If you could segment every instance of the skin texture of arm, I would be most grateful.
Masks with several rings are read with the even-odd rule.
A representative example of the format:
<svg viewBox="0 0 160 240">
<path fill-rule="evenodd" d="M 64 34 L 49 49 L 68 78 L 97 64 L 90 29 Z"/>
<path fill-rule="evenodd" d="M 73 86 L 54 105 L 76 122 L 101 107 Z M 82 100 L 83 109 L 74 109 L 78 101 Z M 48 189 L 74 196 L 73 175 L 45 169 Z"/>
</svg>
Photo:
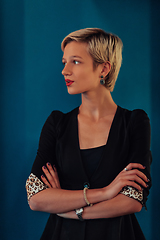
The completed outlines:
<svg viewBox="0 0 160 240">
<path fill-rule="evenodd" d="M 57 171 L 54 165 L 53 168 L 50 163 L 47 163 L 47 167 L 43 166 L 42 170 L 45 174 L 46 178 L 43 176 L 41 176 L 42 180 L 49 188 L 45 190 L 41 191 L 30 198 L 29 205 L 31 209 L 37 211 L 41 211 L 51 213 L 58 213 L 67 212 L 72 210 L 78 208 L 86 206 L 86 205 L 83 194 L 83 190 L 79 190 L 75 191 L 61 189 L 60 185 Z M 93 203 L 97 203 L 97 202 L 105 200 L 104 190 L 102 189 L 93 189 L 89 191 L 89 195 Z"/>
<path fill-rule="evenodd" d="M 75 209 L 86 206 L 86 202 L 85 202 L 82 190 L 73 191 L 65 190 L 61 189 L 60 186 L 57 172 L 55 166 L 53 171 L 51 164 L 47 164 L 48 170 L 46 167 L 42 169 L 47 177 L 48 178 L 42 177 L 45 184 L 47 184 L 49 188 L 38 193 L 31 197 L 29 204 L 31 209 L 36 211 L 40 211 L 59 214 L 60 213 L 69 212 Z M 90 203 L 96 204 L 93 209 L 94 209 L 96 205 L 99 207 L 100 202 L 104 204 L 100 205 L 102 208 L 102 214 L 103 212 L 103 205 L 111 199 L 115 198 L 123 187 L 127 185 L 131 185 L 138 188 L 141 190 L 140 186 L 134 182 L 136 180 L 145 187 L 147 186 L 145 182 L 147 179 L 145 175 L 141 172 L 136 169 L 131 169 L 136 167 L 143 169 L 144 167 L 140 164 L 134 163 L 130 163 L 127 167 L 131 171 L 124 171 L 126 170 L 121 171 L 111 184 L 101 189 L 87 189 L 87 197 Z M 125 200 L 127 196 L 123 196 L 124 198 L 120 197 Z M 137 205 L 137 200 L 134 205 L 138 206 Z M 139 210 L 134 209 L 135 212 Z"/>
<path fill-rule="evenodd" d="M 104 201 L 100 203 L 93 205 L 93 208 L 89 207 L 85 208 L 83 216 L 84 219 L 88 219 L 105 218 L 111 218 L 129 214 L 141 211 L 142 207 L 141 203 L 138 202 L 138 201 L 128 197 L 121 194 L 118 194 L 117 196 L 107 201 Z"/>
<path fill-rule="evenodd" d="M 108 218 L 112 218 L 125 215 L 130 214 L 141 211 L 142 207 L 141 203 L 134 199 L 128 197 L 121 194 L 118 194 L 117 196 L 110 200 L 101 202 L 96 204 L 91 207 L 85 207 L 82 215 L 83 219 L 89 219 Z M 78 219 L 78 218 L 74 211 L 70 211 L 70 212 L 59 214 L 57 215 L 64 218 Z"/>
<path fill-rule="evenodd" d="M 49 188 L 38 193 L 31 197 L 30 202 L 29 200 L 29 205 L 31 209 L 37 211 L 41 211 L 51 213 L 59 213 L 71 211 L 71 210 L 86 206 L 86 205 L 83 194 L 83 190 L 72 191 L 68 190 L 58 189 Z M 89 191 L 90 199 L 92 199 L 92 202 L 95 203 L 105 200 L 104 199 L 103 189 L 94 189 Z"/>
</svg>

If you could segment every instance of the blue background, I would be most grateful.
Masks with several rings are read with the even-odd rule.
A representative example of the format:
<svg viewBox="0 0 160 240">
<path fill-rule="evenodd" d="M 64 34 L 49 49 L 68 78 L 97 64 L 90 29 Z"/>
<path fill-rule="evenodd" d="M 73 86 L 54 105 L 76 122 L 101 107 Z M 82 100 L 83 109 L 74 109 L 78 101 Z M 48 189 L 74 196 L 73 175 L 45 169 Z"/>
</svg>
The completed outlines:
<svg viewBox="0 0 160 240">
<path fill-rule="evenodd" d="M 70 32 L 87 27 L 98 27 L 110 32 L 116 33 L 122 40 L 124 44 L 123 55 L 123 62 L 115 89 L 112 95 L 117 104 L 130 109 L 137 108 L 143 108 L 148 114 L 151 120 L 152 134 L 152 145 L 153 161 L 152 168 L 153 186 L 147 203 L 148 211 L 143 210 L 137 216 L 147 240 L 160 239 L 160 209 L 159 204 L 160 200 L 159 181 L 158 177 L 160 166 L 159 140 L 160 134 L 160 109 L 159 105 L 160 101 L 159 80 L 160 33 L 159 29 L 160 23 L 160 1 L 152 0 L 83 0 L 79 1 L 73 0 L 0 0 L 0 105 L 0 132 L 1 172 L 0 176 L 1 184 L 0 211 L 0 240 L 35 240 L 40 238 L 48 217 L 47 213 L 33 212 L 29 209 L 26 198 L 25 182 L 30 172 L 36 153 L 41 128 L 51 111 L 57 109 L 67 112 L 80 104 L 80 96 L 68 96 L 61 71 L 62 67 L 61 61 L 62 55 L 60 44 L 63 38 Z"/>
</svg>

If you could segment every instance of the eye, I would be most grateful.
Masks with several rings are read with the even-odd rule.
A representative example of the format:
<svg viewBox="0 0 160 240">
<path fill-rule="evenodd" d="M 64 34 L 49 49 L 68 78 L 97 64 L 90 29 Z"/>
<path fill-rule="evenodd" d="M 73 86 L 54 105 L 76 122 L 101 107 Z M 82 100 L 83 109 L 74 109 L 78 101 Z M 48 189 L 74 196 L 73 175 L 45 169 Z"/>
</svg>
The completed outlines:
<svg viewBox="0 0 160 240">
<path fill-rule="evenodd" d="M 62 63 L 65 67 L 66 63 L 66 62 L 62 61 Z"/>
<path fill-rule="evenodd" d="M 73 63 L 77 65 L 77 64 L 81 63 L 79 61 L 75 60 L 73 60 Z"/>
</svg>

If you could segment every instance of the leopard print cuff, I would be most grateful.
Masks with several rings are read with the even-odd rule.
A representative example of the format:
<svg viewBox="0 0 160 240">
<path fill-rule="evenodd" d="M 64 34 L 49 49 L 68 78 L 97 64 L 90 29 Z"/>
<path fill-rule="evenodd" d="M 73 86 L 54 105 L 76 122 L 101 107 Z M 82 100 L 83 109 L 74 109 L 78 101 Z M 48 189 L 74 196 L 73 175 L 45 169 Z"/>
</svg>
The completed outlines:
<svg viewBox="0 0 160 240">
<path fill-rule="evenodd" d="M 26 188 L 28 201 L 29 203 L 30 198 L 37 193 L 47 188 L 48 188 L 48 186 L 44 184 L 41 180 L 37 179 L 39 178 L 37 177 L 32 172 L 26 182 Z"/>
<path fill-rule="evenodd" d="M 136 188 L 129 186 L 125 186 L 125 188 L 124 186 L 120 192 L 121 193 L 129 197 L 139 201 L 143 206 L 143 192 L 139 190 L 136 189 Z"/>
</svg>

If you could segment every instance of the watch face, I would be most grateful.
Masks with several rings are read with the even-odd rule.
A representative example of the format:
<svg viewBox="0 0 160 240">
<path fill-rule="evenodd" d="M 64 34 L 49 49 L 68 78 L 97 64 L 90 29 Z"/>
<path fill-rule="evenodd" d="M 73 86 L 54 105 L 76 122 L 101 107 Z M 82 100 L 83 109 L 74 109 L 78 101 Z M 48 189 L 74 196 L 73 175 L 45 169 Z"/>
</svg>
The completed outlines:
<svg viewBox="0 0 160 240">
<path fill-rule="evenodd" d="M 78 209 L 76 210 L 76 214 L 79 214 L 83 212 L 83 208 Z"/>
<path fill-rule="evenodd" d="M 81 209 L 77 209 L 75 210 L 76 214 L 81 222 L 82 221 L 83 221 L 82 215 L 83 211 L 83 208 L 79 208 Z"/>
</svg>

